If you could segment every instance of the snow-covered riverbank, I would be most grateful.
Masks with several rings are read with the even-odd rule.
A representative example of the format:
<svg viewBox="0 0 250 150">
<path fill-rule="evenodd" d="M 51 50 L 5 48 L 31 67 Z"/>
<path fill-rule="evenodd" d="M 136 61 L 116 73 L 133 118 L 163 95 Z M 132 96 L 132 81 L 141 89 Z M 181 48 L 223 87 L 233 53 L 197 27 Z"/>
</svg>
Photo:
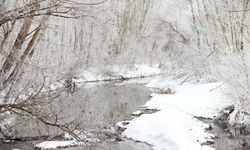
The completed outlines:
<svg viewBox="0 0 250 150">
<path fill-rule="evenodd" d="M 220 87 L 222 83 L 193 84 L 187 83 L 180 86 L 177 82 L 171 81 L 154 80 L 147 85 L 152 88 L 171 88 L 177 92 L 174 94 L 151 94 L 152 98 L 145 104 L 146 109 L 155 109 L 160 111 L 152 114 L 144 114 L 137 118 L 129 122 L 129 124 L 118 123 L 119 126 L 126 129 L 123 134 L 125 137 L 152 145 L 153 149 L 158 150 L 201 150 L 214 149 L 211 147 L 205 145 L 214 139 L 215 136 L 205 131 L 210 128 L 209 124 L 204 123 L 195 118 L 197 117 L 208 118 L 214 118 L 224 108 L 232 104 L 224 95 Z"/>
<path fill-rule="evenodd" d="M 201 121 L 196 118 L 205 118 L 214 119 L 224 108 L 234 104 L 225 97 L 223 90 L 225 86 L 224 84 L 218 82 L 214 83 L 192 83 L 188 82 L 181 84 L 183 81 L 183 77 L 181 78 L 167 79 L 162 76 L 157 76 L 153 79 L 151 78 L 145 82 L 147 87 L 152 89 L 156 92 L 150 95 L 150 100 L 146 102 L 147 98 L 147 94 L 144 94 L 144 100 L 141 104 L 145 103 L 142 108 L 142 110 L 135 111 L 133 114 L 139 116 L 131 121 L 127 121 L 118 123 L 117 126 L 127 129 L 122 134 L 123 137 L 137 141 L 146 143 L 152 146 L 153 149 L 158 150 L 184 150 L 188 149 L 193 150 L 209 150 L 214 148 L 208 146 L 207 144 L 212 143 L 215 137 L 216 136 L 206 131 L 211 128 L 210 125 Z M 46 141 L 36 145 L 37 148 L 46 149 L 62 147 L 80 146 L 86 146 L 86 142 L 79 142 L 71 138 L 65 141 L 61 140 L 57 141 Z M 97 138 L 89 139 L 90 144 L 103 142 Z M 163 88 L 172 90 L 172 94 L 161 93 Z M 160 73 L 157 68 L 149 74 L 155 74 Z M 144 75 L 140 68 L 135 75 Z M 139 100 L 135 97 L 142 91 L 136 92 L 135 90 L 134 100 Z M 129 95 L 121 96 L 131 99 L 130 94 L 132 93 L 128 92 Z M 116 131 L 112 127 L 112 134 L 117 135 Z M 118 90 L 123 92 L 118 95 L 124 95 L 124 91 L 120 89 Z M 144 113 L 151 110 L 151 114 L 146 114 Z M 112 98 L 108 93 L 108 99 Z M 81 81 L 77 83 L 81 86 Z M 142 84 L 141 86 L 145 88 Z M 132 113 L 132 111 L 127 112 Z M 103 102 L 103 98 L 101 98 Z"/>
</svg>

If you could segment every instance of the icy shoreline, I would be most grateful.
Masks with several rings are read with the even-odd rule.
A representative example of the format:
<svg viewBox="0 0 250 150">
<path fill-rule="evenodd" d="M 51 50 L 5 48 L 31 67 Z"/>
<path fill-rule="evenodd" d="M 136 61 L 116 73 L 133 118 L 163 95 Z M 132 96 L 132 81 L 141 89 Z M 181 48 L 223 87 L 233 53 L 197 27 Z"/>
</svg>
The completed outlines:
<svg viewBox="0 0 250 150">
<path fill-rule="evenodd" d="M 233 103 L 227 99 L 220 88 L 217 88 L 223 83 L 209 83 L 201 84 L 185 83 L 181 85 L 180 82 L 184 78 L 173 79 L 175 80 L 164 79 L 156 77 L 150 82 L 146 86 L 153 89 L 157 88 L 158 89 L 169 88 L 175 92 L 171 94 L 165 94 L 153 93 L 150 100 L 143 107 L 153 112 L 150 114 L 144 114 L 139 111 L 133 113 L 135 116 L 140 116 L 125 124 L 119 123 L 116 125 L 127 130 L 122 133 L 124 137 L 149 144 L 156 150 L 162 150 L 166 149 L 171 150 L 184 150 L 189 149 L 196 150 L 201 150 L 214 149 L 205 145 L 213 140 L 215 136 L 205 131 L 211 126 L 197 119 L 197 117 L 214 119 L 224 107 L 225 108 Z M 110 79 L 123 78 L 132 78 L 150 76 L 160 74 L 162 73 L 160 68 L 151 68 L 145 65 L 135 67 L 135 71 L 127 73 L 122 71 L 117 70 L 114 75 L 104 76 L 93 73 L 89 74 L 85 72 L 77 78 L 71 79 L 77 86 L 81 86 L 84 82 L 103 81 Z M 43 149 L 62 147 L 67 147 L 85 145 L 74 140 L 72 141 L 46 141 L 35 146 Z M 52 84 L 49 88 L 49 90 L 55 90 L 62 87 L 64 83 L 59 82 Z"/>
<path fill-rule="evenodd" d="M 213 119 L 224 108 L 233 104 L 228 100 L 227 100 L 220 89 L 215 89 L 222 84 L 220 83 L 194 84 L 187 83 L 183 85 L 179 86 L 176 82 L 172 81 L 167 82 L 165 81 L 156 81 L 154 80 L 147 85 L 153 88 L 166 87 L 173 88 L 176 92 L 176 94 L 152 94 L 150 100 L 145 104 L 144 108 L 151 110 L 161 110 L 152 114 L 144 114 L 130 121 L 126 124 L 118 123 L 117 125 L 125 129 L 123 136 L 130 139 L 150 144 L 156 150 L 184 150 L 188 149 L 197 150 L 204 150 L 215 149 L 206 145 L 206 143 L 212 143 L 215 136 L 207 132 L 210 126 L 209 125 L 198 120 L 196 117 L 210 118 Z M 138 110 L 135 114 L 139 114 Z"/>
</svg>

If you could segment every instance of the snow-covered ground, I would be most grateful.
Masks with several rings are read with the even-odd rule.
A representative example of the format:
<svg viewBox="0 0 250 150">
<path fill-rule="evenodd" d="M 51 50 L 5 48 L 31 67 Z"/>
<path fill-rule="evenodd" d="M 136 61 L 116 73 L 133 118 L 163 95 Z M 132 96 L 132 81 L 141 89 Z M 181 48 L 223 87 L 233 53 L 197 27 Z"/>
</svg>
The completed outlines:
<svg viewBox="0 0 250 150">
<path fill-rule="evenodd" d="M 171 108 L 175 108 L 182 112 L 184 112 L 190 115 L 199 117 L 210 118 L 214 118 L 219 112 L 220 111 L 227 106 L 233 104 L 226 97 L 223 93 L 219 88 L 216 88 L 223 84 L 221 83 L 209 83 L 205 84 L 185 84 L 181 86 L 175 88 L 176 94 L 152 94 L 152 99 L 144 105 L 151 109 L 156 109 L 165 110 Z"/>
<path fill-rule="evenodd" d="M 143 106 L 149 109 L 156 109 L 161 111 L 151 114 L 145 114 L 130 121 L 129 124 L 118 123 L 117 125 L 127 129 L 122 133 L 125 137 L 150 144 L 156 150 L 201 150 L 214 149 L 204 145 L 207 141 L 213 140 L 214 135 L 207 133 L 206 130 L 210 126 L 202 122 L 194 117 L 214 118 L 223 108 L 233 104 L 229 102 L 223 94 L 221 87 L 222 83 L 193 84 L 187 83 L 179 86 L 179 82 L 158 80 L 156 79 L 149 83 L 147 86 L 155 88 L 170 88 L 176 92 L 175 94 L 151 94 L 152 98 Z M 140 114 L 137 110 L 136 114 Z"/>
<path fill-rule="evenodd" d="M 103 70 L 99 70 L 95 68 L 89 68 L 88 70 L 84 70 L 80 71 L 80 73 L 73 75 L 71 75 L 70 80 L 79 86 L 83 84 L 83 83 L 90 82 L 104 81 L 115 80 L 130 79 L 137 78 L 148 77 L 161 74 L 163 73 L 158 64 L 154 65 L 143 65 L 123 66 L 116 66 L 118 65 L 108 66 Z M 49 85 L 49 89 L 45 89 L 42 91 L 51 90 L 56 90 L 56 89 L 64 87 L 66 81 L 63 79 Z"/>
<path fill-rule="evenodd" d="M 155 75 L 157 75 L 161 73 L 161 71 L 158 66 L 158 65 L 151 66 L 147 65 L 142 65 L 124 66 L 120 66 L 114 65 L 112 66 L 107 66 L 105 69 L 101 70 L 96 70 L 95 68 L 91 68 L 87 70 L 83 70 L 77 77 L 81 79 L 77 81 L 79 82 L 90 81 L 98 81 L 114 79 L 126 78 L 131 79 L 129 78 L 145 77 Z"/>
</svg>

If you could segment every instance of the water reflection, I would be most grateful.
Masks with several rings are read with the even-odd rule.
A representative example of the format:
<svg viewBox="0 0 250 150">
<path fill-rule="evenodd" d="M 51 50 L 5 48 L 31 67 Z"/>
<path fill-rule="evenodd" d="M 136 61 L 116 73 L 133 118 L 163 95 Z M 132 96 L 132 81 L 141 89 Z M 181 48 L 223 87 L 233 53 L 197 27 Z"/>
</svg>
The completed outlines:
<svg viewBox="0 0 250 150">
<path fill-rule="evenodd" d="M 82 85 L 76 92 L 72 93 L 62 92 L 52 103 L 43 105 L 42 108 L 45 114 L 47 112 L 60 113 L 59 117 L 61 118 L 61 122 L 67 122 L 73 120 L 80 122 L 80 128 L 83 130 L 96 130 L 110 126 L 114 126 L 114 124 L 122 120 L 131 119 L 131 113 L 136 110 L 148 100 L 148 96 L 151 92 L 148 88 L 142 85 L 131 83 L 124 84 L 110 83 L 103 83 L 99 84 L 90 84 Z M 34 119 L 24 117 L 17 119 L 17 122 L 22 123 L 12 129 L 17 137 L 22 137 L 49 135 L 55 135 L 63 133 L 55 128 L 46 126 Z M 4 148 L 9 149 L 13 147 L 13 145 L 0 144 L 1 149 Z M 21 147 L 25 147 L 25 149 L 33 148 L 29 144 L 19 143 Z"/>
</svg>

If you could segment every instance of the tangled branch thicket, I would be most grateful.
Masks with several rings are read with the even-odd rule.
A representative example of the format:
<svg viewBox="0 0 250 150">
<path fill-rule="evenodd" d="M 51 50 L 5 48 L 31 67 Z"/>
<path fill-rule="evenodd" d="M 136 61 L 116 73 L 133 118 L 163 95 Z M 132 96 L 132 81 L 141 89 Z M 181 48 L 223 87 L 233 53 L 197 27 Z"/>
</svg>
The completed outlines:
<svg viewBox="0 0 250 150">
<path fill-rule="evenodd" d="M 88 17 L 94 17 L 83 13 L 79 10 L 84 10 L 84 8 L 90 7 L 95 5 L 99 5 L 106 2 L 108 0 L 103 0 L 98 2 L 86 3 L 79 2 L 72 0 L 31 0 L 19 1 L 13 0 L 7 1 L 5 0 L 0 2 L 0 92 L 1 96 L 0 103 L 0 114 L 2 115 L 11 113 L 20 116 L 28 116 L 39 121 L 44 124 L 50 126 L 55 127 L 69 134 L 76 139 L 80 140 L 78 135 L 75 134 L 75 130 L 79 128 L 79 122 L 72 120 L 65 122 L 60 114 L 64 109 L 47 111 L 47 109 L 54 99 L 60 95 L 60 91 L 43 91 L 45 86 L 46 78 L 43 74 L 43 70 L 40 70 L 42 76 L 42 80 L 39 86 L 35 87 L 29 84 L 16 94 L 12 94 L 16 92 L 12 89 L 17 86 L 20 82 L 27 66 L 32 65 L 29 62 L 36 50 L 36 45 L 40 42 L 48 23 L 48 19 L 51 17 L 59 17 L 67 19 L 68 18 L 76 19 Z M 2 128 L 1 130 L 11 131 L 11 127 Z"/>
</svg>

